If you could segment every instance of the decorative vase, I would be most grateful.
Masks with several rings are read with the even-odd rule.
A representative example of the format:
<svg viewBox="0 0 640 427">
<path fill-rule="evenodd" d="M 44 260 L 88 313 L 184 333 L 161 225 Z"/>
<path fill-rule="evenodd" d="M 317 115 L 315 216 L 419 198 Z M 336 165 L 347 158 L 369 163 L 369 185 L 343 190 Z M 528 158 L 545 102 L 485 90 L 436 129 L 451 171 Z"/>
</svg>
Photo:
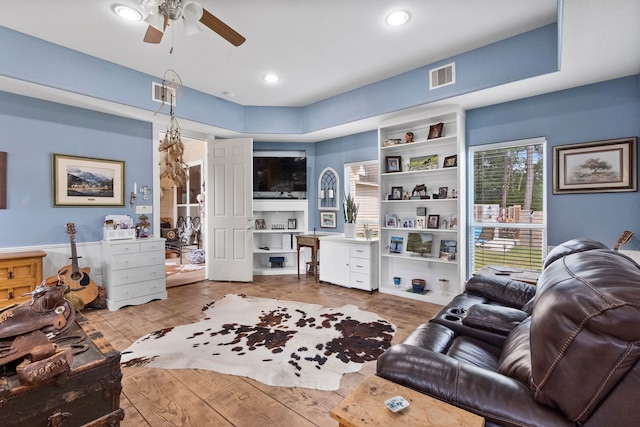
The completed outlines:
<svg viewBox="0 0 640 427">
<path fill-rule="evenodd" d="M 357 225 L 356 223 L 345 223 L 344 226 L 344 234 L 346 238 L 354 238 L 356 237 Z"/>
</svg>

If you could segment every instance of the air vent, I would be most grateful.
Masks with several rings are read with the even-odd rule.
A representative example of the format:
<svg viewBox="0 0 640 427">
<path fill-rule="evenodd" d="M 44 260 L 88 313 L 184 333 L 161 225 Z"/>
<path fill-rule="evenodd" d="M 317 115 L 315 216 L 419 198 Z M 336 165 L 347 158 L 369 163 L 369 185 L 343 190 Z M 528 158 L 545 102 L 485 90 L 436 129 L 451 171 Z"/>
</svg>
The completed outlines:
<svg viewBox="0 0 640 427">
<path fill-rule="evenodd" d="M 451 63 L 442 67 L 430 70 L 430 90 L 445 86 L 450 85 L 455 83 L 455 63 Z"/>
<path fill-rule="evenodd" d="M 152 82 L 152 100 L 161 103 L 169 104 L 170 102 L 174 107 L 176 103 L 175 89 L 164 86 L 161 84 L 156 82 Z"/>
</svg>

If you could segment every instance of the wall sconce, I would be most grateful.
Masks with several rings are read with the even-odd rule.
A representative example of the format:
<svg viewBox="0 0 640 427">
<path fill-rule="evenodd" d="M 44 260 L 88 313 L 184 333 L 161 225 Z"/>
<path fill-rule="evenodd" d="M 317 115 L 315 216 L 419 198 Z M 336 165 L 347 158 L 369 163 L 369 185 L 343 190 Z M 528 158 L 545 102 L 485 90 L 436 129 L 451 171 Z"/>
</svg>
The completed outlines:
<svg viewBox="0 0 640 427">
<path fill-rule="evenodd" d="M 324 199 L 325 197 L 325 192 L 324 190 L 320 190 L 319 193 L 319 199 Z"/>
<path fill-rule="evenodd" d="M 334 191 L 333 189 L 329 189 L 328 192 L 328 197 L 329 199 L 333 199 L 334 197 Z"/>
<path fill-rule="evenodd" d="M 136 194 L 137 192 L 137 183 L 134 183 L 134 188 L 130 195 L 130 204 L 132 208 L 135 205 L 137 196 Z"/>
<path fill-rule="evenodd" d="M 149 193 L 150 195 L 152 191 L 150 187 L 145 185 L 140 188 L 140 192 L 143 196 L 144 201 L 145 200 L 148 200 L 149 196 Z"/>
</svg>

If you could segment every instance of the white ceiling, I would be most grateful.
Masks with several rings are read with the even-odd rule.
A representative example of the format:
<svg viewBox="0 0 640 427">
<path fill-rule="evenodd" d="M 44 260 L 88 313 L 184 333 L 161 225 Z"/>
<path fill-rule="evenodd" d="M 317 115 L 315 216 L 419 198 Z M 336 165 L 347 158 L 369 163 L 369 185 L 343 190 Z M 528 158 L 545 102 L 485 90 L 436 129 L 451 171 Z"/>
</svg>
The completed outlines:
<svg viewBox="0 0 640 427">
<path fill-rule="evenodd" d="M 204 7 L 248 39 L 241 47 L 235 47 L 208 29 L 195 36 L 184 37 L 181 21 L 168 29 L 160 45 L 151 45 L 142 41 L 146 28 L 145 22 L 130 23 L 121 20 L 110 10 L 114 3 L 137 5 L 137 0 L 3 0 L 0 25 L 161 78 L 166 69 L 176 69 L 185 86 L 244 105 L 275 106 L 303 106 L 556 21 L 557 0 L 347 0 L 198 0 Z M 562 44 L 562 68 L 559 72 L 451 99 L 466 109 L 640 73 L 640 0 L 564 0 Z M 363 121 L 306 136 L 310 141 L 371 127 L 370 120 Z M 400 29 L 384 25 L 385 14 L 399 8 L 412 14 L 409 23 Z M 270 85 L 262 81 L 262 75 L 271 72 L 281 75 L 281 82 Z M 224 92 L 232 92 L 236 96 L 228 97 Z"/>
</svg>

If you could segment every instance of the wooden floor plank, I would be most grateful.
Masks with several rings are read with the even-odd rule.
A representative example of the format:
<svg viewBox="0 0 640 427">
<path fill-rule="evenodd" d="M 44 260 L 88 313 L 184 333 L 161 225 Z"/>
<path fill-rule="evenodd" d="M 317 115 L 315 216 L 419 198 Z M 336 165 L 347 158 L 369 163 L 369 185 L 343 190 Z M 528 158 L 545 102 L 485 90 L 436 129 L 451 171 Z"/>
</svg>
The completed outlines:
<svg viewBox="0 0 640 427">
<path fill-rule="evenodd" d="M 268 386 L 247 378 L 194 369 L 168 370 L 137 367 L 123 369 L 123 389 L 121 405 L 126 411 L 122 427 L 154 426 L 263 426 L 335 426 L 336 422 L 329 417 L 329 411 L 367 375 L 375 373 L 376 362 L 366 362 L 358 373 L 344 374 L 338 391 L 326 391 Z M 203 319 L 202 309 L 204 305 L 234 293 L 267 298 L 275 298 L 338 307 L 348 303 L 375 313 L 396 325 L 398 330 L 392 342 L 398 342 L 418 325 L 425 322 L 439 310 L 441 306 L 378 293 L 373 293 L 317 282 L 311 277 L 298 279 L 296 275 L 280 276 L 256 276 L 253 283 L 241 283 L 204 281 L 168 289 L 168 299 L 153 301 L 143 305 L 124 307 L 116 311 L 84 309 L 83 313 L 105 337 L 116 350 L 123 351 L 137 338 L 165 327 L 195 322 Z"/>
</svg>

